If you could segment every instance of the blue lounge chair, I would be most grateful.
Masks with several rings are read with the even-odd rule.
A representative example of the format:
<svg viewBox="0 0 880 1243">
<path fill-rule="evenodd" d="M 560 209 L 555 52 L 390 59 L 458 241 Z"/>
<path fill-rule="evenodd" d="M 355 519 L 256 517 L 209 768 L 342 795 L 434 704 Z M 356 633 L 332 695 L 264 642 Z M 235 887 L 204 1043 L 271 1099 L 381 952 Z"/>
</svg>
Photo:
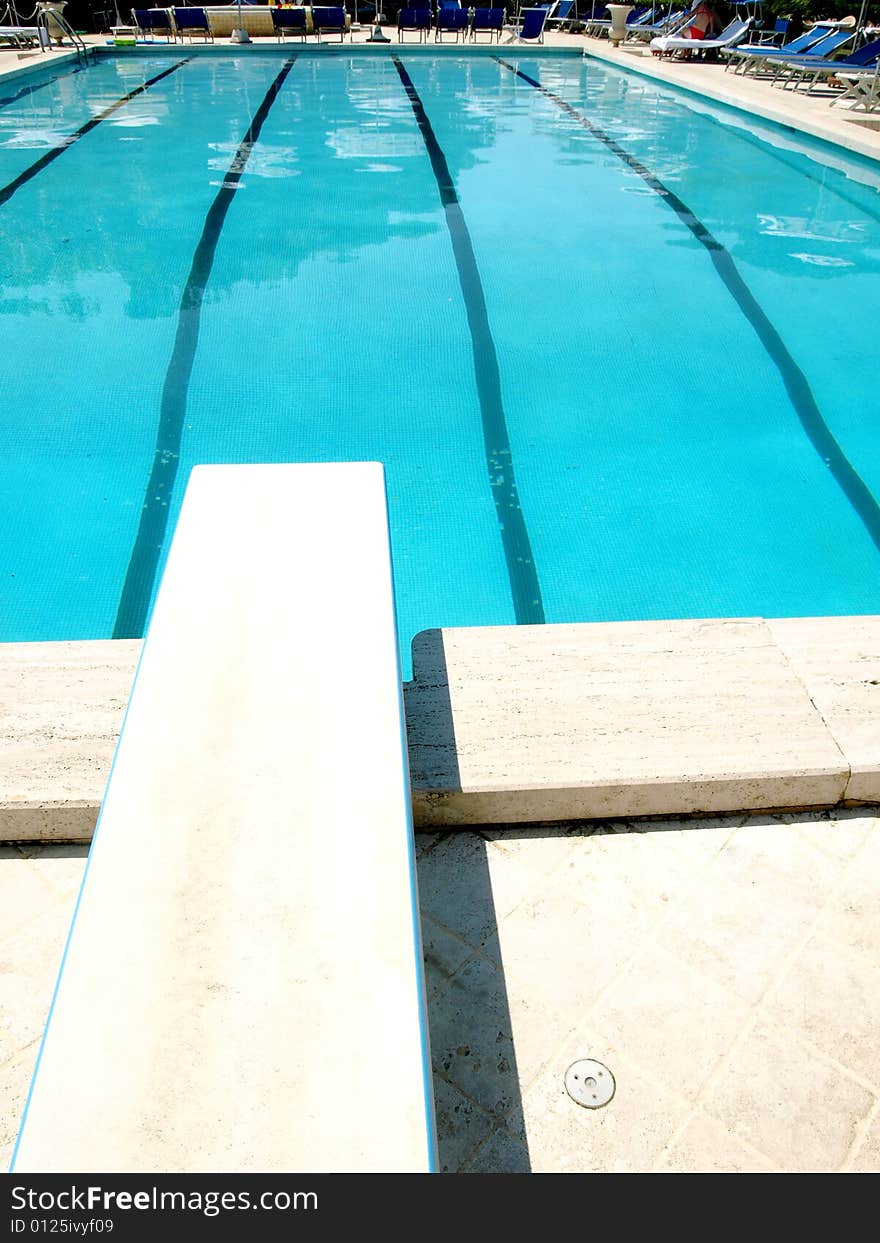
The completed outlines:
<svg viewBox="0 0 880 1243">
<path fill-rule="evenodd" d="M 320 42 L 322 33 L 338 33 L 342 43 L 347 28 L 346 23 L 346 12 L 344 6 L 332 6 L 328 7 L 311 7 L 312 21 L 314 31 Z"/>
<path fill-rule="evenodd" d="M 781 48 L 785 42 L 785 38 L 791 25 L 791 20 L 787 18 L 776 18 L 772 31 L 763 31 L 755 32 L 757 36 L 752 38 L 749 46 Z"/>
<path fill-rule="evenodd" d="M 675 36 L 663 36 L 652 39 L 649 44 L 652 54 L 662 56 L 682 52 L 704 56 L 708 52 L 716 52 L 735 45 L 745 38 L 752 23 L 752 18 L 732 20 L 717 38 L 705 39 L 694 39 Z"/>
<path fill-rule="evenodd" d="M 515 40 L 534 43 L 544 43 L 544 33 L 548 12 L 548 8 L 523 8 L 521 12 L 521 22 L 519 26 L 512 28 L 509 37 L 504 41 L 511 42 Z"/>
<path fill-rule="evenodd" d="M 403 41 L 403 31 L 409 31 L 418 32 L 420 42 L 425 42 L 432 25 L 432 15 L 430 7 L 426 4 L 422 7 L 401 8 L 398 13 L 398 40 Z"/>
<path fill-rule="evenodd" d="M 469 22 L 469 11 L 460 6 L 447 3 L 440 6 L 437 13 L 435 29 L 435 42 L 442 42 L 442 33 L 454 33 L 457 43 L 460 35 L 463 41 L 468 34 Z"/>
<path fill-rule="evenodd" d="M 213 42 L 214 38 L 206 10 L 199 7 L 188 7 L 182 8 L 174 7 L 173 12 L 174 22 L 177 33 L 182 42 L 186 36 L 192 41 L 196 34 L 202 35 L 205 42 Z"/>
<path fill-rule="evenodd" d="M 652 9 L 645 12 L 634 21 L 628 22 L 626 26 L 627 39 L 646 41 L 654 37 L 677 34 L 687 26 L 689 9 L 680 9 L 674 10 L 670 9 L 665 14 L 660 10 Z"/>
<path fill-rule="evenodd" d="M 549 28 L 561 29 L 566 25 L 570 25 L 576 18 L 576 0 L 559 0 L 556 6 L 547 17 L 545 25 Z"/>
<path fill-rule="evenodd" d="M 504 23 L 505 13 L 504 8 L 476 8 L 472 10 L 469 33 L 471 41 L 477 41 L 477 35 L 481 33 L 488 33 L 488 42 L 492 42 L 493 36 L 499 42 Z"/>
<path fill-rule="evenodd" d="M 820 59 L 830 58 L 836 50 L 853 39 L 855 31 L 847 29 L 839 29 L 831 32 L 800 54 L 776 54 L 768 52 L 766 61 L 761 70 L 770 73 L 774 80 L 778 77 L 781 71 L 781 65 L 785 62 L 792 64 L 815 63 Z"/>
<path fill-rule="evenodd" d="M 782 47 L 777 48 L 751 44 L 728 49 L 724 54 L 727 62 L 725 69 L 733 65 L 736 72 L 740 72 L 744 75 L 751 71 L 757 73 L 768 61 L 781 54 L 790 55 L 798 55 L 808 50 L 832 32 L 833 28 L 826 25 L 817 25 L 806 31 Z"/>
<path fill-rule="evenodd" d="M 166 36 L 168 42 L 176 41 L 176 35 L 169 12 L 163 9 L 151 9 L 147 10 L 133 9 L 132 14 L 136 27 L 143 38 L 149 39 L 156 35 L 162 34 Z"/>
<path fill-rule="evenodd" d="M 285 37 L 298 37 L 304 42 L 307 37 L 307 17 L 305 8 L 287 9 L 278 7 L 272 9 L 272 18 L 273 26 L 278 42 L 282 42 Z"/>
<path fill-rule="evenodd" d="M 852 68 L 863 69 L 875 67 L 880 56 L 880 40 L 873 40 L 844 58 L 834 59 L 808 55 L 796 56 L 777 65 L 777 75 L 772 84 L 776 85 L 780 79 L 784 89 L 791 83 L 796 91 L 800 85 L 806 83 L 808 92 L 821 77 L 827 80 L 841 70 Z"/>
</svg>

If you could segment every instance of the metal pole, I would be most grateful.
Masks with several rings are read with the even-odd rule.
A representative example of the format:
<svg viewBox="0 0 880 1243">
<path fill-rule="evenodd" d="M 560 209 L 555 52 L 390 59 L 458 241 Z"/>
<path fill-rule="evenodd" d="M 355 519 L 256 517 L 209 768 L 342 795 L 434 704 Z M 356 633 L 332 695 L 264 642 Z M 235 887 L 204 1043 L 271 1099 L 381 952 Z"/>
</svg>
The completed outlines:
<svg viewBox="0 0 880 1243">
<path fill-rule="evenodd" d="M 857 21 L 854 41 L 856 48 L 860 41 L 860 36 L 863 28 L 867 5 L 867 0 L 862 0 L 859 16 Z"/>
</svg>

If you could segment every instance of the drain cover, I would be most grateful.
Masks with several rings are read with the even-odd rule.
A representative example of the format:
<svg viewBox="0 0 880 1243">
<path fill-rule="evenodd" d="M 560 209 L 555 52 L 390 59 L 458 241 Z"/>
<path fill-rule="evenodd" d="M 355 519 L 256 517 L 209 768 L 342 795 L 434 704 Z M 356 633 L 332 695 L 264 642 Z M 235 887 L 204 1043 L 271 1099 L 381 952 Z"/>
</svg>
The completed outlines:
<svg viewBox="0 0 880 1243">
<path fill-rule="evenodd" d="M 578 1104 L 584 1107 L 596 1109 L 605 1106 L 612 1098 L 615 1091 L 615 1081 L 610 1071 L 603 1064 L 591 1059 L 579 1059 L 570 1065 L 565 1075 L 565 1087 L 570 1097 Z"/>
</svg>

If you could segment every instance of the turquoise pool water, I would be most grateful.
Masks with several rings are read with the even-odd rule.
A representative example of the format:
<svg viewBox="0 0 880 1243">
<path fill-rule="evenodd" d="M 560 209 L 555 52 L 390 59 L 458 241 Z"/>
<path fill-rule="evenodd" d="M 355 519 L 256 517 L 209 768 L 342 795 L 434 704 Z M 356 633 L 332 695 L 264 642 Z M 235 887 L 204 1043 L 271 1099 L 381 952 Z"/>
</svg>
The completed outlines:
<svg viewBox="0 0 880 1243">
<path fill-rule="evenodd" d="M 5 270 L 0 303 L 3 379 L 0 401 L 0 641 L 140 635 L 192 465 L 204 462 L 381 460 L 386 467 L 403 660 L 415 632 L 429 626 L 701 616 L 841 614 L 880 611 L 880 448 L 872 309 L 880 304 L 880 169 L 581 58 L 486 56 L 299 54 L 194 54 L 178 49 L 108 59 L 50 81 L 0 83 L 0 239 Z M 280 574 L 296 575 L 296 531 Z"/>
</svg>

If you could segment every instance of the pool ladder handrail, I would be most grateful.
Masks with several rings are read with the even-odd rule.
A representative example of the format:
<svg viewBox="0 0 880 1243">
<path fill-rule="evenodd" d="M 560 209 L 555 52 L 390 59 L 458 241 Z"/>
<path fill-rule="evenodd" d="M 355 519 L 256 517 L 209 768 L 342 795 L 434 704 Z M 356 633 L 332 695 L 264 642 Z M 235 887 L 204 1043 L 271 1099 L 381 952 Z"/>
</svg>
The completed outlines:
<svg viewBox="0 0 880 1243">
<path fill-rule="evenodd" d="M 52 35 L 49 26 L 50 17 L 54 25 L 62 31 L 62 36 L 68 36 L 77 53 L 78 60 L 85 63 L 87 56 L 87 48 L 80 34 L 76 32 L 63 14 L 59 11 L 41 10 L 36 17 L 38 28 L 45 30 L 45 42 L 41 34 L 40 40 L 41 50 L 51 47 Z"/>
</svg>

